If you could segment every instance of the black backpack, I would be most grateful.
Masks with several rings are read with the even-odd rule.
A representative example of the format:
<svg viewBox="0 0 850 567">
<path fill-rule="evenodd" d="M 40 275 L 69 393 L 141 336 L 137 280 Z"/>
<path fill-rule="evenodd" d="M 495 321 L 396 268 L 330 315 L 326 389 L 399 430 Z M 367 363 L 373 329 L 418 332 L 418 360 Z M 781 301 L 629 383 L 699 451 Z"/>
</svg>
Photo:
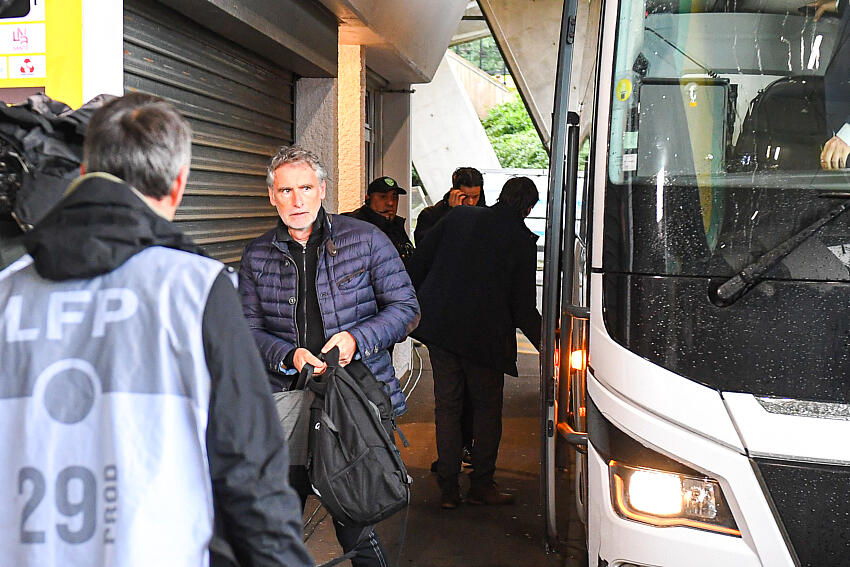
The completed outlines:
<svg viewBox="0 0 850 567">
<path fill-rule="evenodd" d="M 311 407 L 307 465 L 310 482 L 324 506 L 335 520 L 345 525 L 374 525 L 406 507 L 409 502 L 411 480 L 393 438 L 395 425 L 391 401 L 381 384 L 361 361 L 353 361 L 345 367 L 339 366 L 339 352 L 336 348 L 324 355 L 328 368 L 321 376 L 314 376 L 306 385 L 316 396 Z"/>
<path fill-rule="evenodd" d="M 763 89 L 752 101 L 742 126 L 729 169 L 734 172 L 746 172 L 772 170 L 816 170 L 820 168 L 820 152 L 827 137 L 823 76 L 793 76 L 778 79 Z"/>
</svg>

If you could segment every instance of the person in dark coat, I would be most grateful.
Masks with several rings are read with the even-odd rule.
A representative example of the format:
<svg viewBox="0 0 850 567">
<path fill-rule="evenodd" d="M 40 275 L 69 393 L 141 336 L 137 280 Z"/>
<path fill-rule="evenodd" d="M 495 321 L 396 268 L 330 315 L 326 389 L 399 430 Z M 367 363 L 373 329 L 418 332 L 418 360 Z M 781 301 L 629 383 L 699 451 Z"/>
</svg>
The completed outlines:
<svg viewBox="0 0 850 567">
<path fill-rule="evenodd" d="M 409 238 L 405 229 L 405 218 L 397 215 L 399 200 L 399 195 L 404 195 L 408 192 L 398 184 L 393 178 L 384 176 L 376 179 L 369 184 L 364 205 L 354 211 L 343 214 L 375 225 L 386 234 L 395 247 L 400 257 L 407 267 L 414 253 L 414 247 Z"/>
<path fill-rule="evenodd" d="M 462 167 L 455 170 L 452 175 L 452 187 L 439 202 L 432 206 L 426 208 L 420 212 L 414 232 L 414 239 L 417 246 L 421 244 L 431 228 L 451 210 L 459 205 L 486 207 L 486 202 L 483 190 L 483 176 L 477 169 L 470 167 Z"/>
<path fill-rule="evenodd" d="M 465 391 L 473 405 L 473 433 L 471 485 L 466 502 L 473 504 L 505 504 L 513 502 L 512 496 L 498 491 L 493 479 L 501 431 L 501 415 L 505 374 L 518 376 L 516 330 L 520 328 L 536 347 L 540 343 L 541 317 L 536 307 L 536 237 L 525 225 L 524 220 L 538 199 L 537 189 L 528 177 L 509 179 L 502 190 L 497 204 L 490 208 L 456 207 L 437 224 L 419 248 L 410 271 L 422 309 L 422 320 L 413 335 L 428 346 L 434 377 L 436 431 L 438 458 L 437 475 L 442 495 L 441 506 L 450 510 L 461 502 L 458 482 L 462 448 L 461 417 Z"/>
<path fill-rule="evenodd" d="M 459 167 L 452 173 L 452 187 L 438 203 L 421 211 L 418 217 L 414 233 L 414 237 L 417 244 L 422 243 L 430 229 L 440 221 L 449 211 L 460 205 L 482 207 L 486 207 L 486 200 L 483 191 L 483 177 L 480 171 L 471 167 Z M 464 405 L 462 422 L 463 440 L 463 462 L 471 466 L 471 448 L 474 442 L 472 427 L 472 408 L 470 400 L 466 398 Z M 430 468 L 431 472 L 437 472 L 437 461 L 433 461 Z"/>
<path fill-rule="evenodd" d="M 321 205 L 326 191 L 326 171 L 315 154 L 298 146 L 281 147 L 268 166 L 267 181 L 270 203 L 277 209 L 280 219 L 278 226 L 247 245 L 241 262 L 239 287 L 245 316 L 269 371 L 273 372 L 272 385 L 275 390 L 286 389 L 306 363 L 312 365 L 318 375 L 326 371 L 326 364 L 317 357 L 339 346 L 341 363 L 344 367 L 356 358 L 360 358 L 383 384 L 392 401 L 395 414 L 400 416 L 406 409 L 405 401 L 387 349 L 406 336 L 419 319 L 419 306 L 409 276 L 394 247 L 385 234 L 373 225 L 346 216 L 328 214 Z M 387 563 L 385 552 L 373 529 L 345 524 L 334 521 L 337 537 L 345 553 L 356 549 L 356 555 L 351 560 L 353 567 L 385 567 Z M 289 478 L 301 498 L 302 509 L 311 490 L 305 467 L 293 467 Z"/>
</svg>

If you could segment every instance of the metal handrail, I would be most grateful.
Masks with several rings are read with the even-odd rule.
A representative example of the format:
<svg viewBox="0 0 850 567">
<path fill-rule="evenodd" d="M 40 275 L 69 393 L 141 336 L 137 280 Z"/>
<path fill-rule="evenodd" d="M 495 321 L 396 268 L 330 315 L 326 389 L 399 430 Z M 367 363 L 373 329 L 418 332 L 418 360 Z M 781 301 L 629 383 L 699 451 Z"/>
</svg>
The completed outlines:
<svg viewBox="0 0 850 567">
<path fill-rule="evenodd" d="M 557 426 L 558 434 L 570 444 L 580 446 L 587 446 L 587 432 L 576 432 L 567 422 L 559 422 Z"/>
</svg>

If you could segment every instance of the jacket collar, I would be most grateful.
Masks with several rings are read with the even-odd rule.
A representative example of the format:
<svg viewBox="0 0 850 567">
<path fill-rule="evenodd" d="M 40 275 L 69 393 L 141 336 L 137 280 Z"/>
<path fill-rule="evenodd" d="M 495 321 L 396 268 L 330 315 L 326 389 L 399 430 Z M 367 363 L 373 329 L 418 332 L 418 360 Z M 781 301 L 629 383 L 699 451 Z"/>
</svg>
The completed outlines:
<svg viewBox="0 0 850 567">
<path fill-rule="evenodd" d="M 325 227 L 327 214 L 321 206 L 313 223 L 309 241 L 314 241 L 315 237 L 318 235 L 323 238 L 326 231 L 329 230 L 329 225 L 327 230 Z M 279 217 L 275 235 L 275 241 L 288 244 L 296 241 L 289 232 L 288 228 Z"/>
<path fill-rule="evenodd" d="M 497 201 L 497 202 L 489 208 L 499 213 L 506 219 L 510 219 L 511 222 L 522 228 L 523 232 L 531 239 L 535 242 L 539 239 L 539 235 L 536 234 L 529 229 L 521 215 L 503 203 Z"/>
<path fill-rule="evenodd" d="M 370 208 L 368 204 L 365 204 L 356 212 L 367 218 L 365 219 L 375 225 L 380 226 L 383 224 L 396 225 L 404 225 L 406 218 L 397 215 L 390 221 Z"/>
<path fill-rule="evenodd" d="M 332 256 L 336 256 L 337 250 L 332 238 L 333 234 L 333 226 L 332 215 L 326 213 L 323 206 L 319 209 L 316 219 L 313 224 L 310 241 L 315 233 L 320 233 L 322 242 Z M 272 239 L 273 245 L 282 251 L 287 253 L 288 244 L 295 241 L 289 233 L 288 229 L 281 219 L 278 219 L 278 224 Z"/>
<path fill-rule="evenodd" d="M 146 198 L 126 183 L 114 176 L 96 173 L 83 176 L 71 185 L 61 201 L 24 239 L 25 246 L 34 260 L 36 269 L 43 278 L 57 281 L 95 277 L 114 270 L 135 254 L 150 246 L 162 246 L 202 255 L 201 249 L 177 229 L 174 224 L 158 214 L 149 204 Z"/>
</svg>

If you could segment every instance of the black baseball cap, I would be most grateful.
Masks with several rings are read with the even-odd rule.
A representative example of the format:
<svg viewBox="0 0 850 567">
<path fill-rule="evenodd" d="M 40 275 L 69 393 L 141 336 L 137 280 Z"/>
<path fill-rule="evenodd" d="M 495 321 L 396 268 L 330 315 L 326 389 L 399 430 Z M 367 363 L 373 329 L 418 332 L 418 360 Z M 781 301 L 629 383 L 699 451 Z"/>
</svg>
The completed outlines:
<svg viewBox="0 0 850 567">
<path fill-rule="evenodd" d="M 396 190 L 397 194 L 403 195 L 408 194 L 406 190 L 399 186 L 397 182 L 391 177 L 384 176 L 376 179 L 370 183 L 367 189 L 367 194 L 380 193 L 384 193 Z"/>
</svg>

